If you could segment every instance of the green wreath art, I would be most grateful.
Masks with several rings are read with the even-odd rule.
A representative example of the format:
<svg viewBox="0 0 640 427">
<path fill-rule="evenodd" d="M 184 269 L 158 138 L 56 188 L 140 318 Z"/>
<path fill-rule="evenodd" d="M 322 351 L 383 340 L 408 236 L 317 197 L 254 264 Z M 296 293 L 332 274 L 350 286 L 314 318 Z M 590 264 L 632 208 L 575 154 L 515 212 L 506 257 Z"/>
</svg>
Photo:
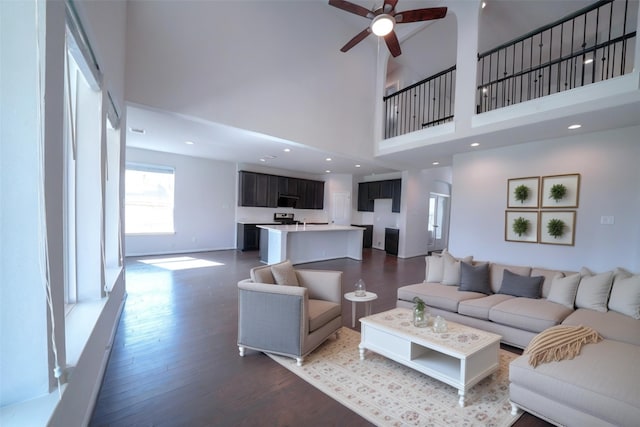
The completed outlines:
<svg viewBox="0 0 640 427">
<path fill-rule="evenodd" d="M 516 233 L 521 238 L 522 234 L 526 234 L 529 228 L 530 222 L 527 218 L 519 217 L 514 220 L 514 221 L 512 225 L 512 228 L 515 234 Z"/>
<path fill-rule="evenodd" d="M 549 197 L 550 198 L 557 202 L 562 199 L 566 196 L 567 190 L 566 186 L 562 184 L 554 184 L 551 188 L 550 190 Z"/>
<path fill-rule="evenodd" d="M 565 224 L 561 219 L 559 219 L 553 218 L 555 219 L 550 219 L 547 224 L 547 228 L 548 234 L 556 238 L 560 237 L 564 234 Z"/>
<path fill-rule="evenodd" d="M 528 199 L 529 195 L 529 189 L 526 185 L 522 184 L 522 185 L 517 186 L 514 191 L 514 196 L 516 201 L 520 201 L 522 203 Z"/>
</svg>

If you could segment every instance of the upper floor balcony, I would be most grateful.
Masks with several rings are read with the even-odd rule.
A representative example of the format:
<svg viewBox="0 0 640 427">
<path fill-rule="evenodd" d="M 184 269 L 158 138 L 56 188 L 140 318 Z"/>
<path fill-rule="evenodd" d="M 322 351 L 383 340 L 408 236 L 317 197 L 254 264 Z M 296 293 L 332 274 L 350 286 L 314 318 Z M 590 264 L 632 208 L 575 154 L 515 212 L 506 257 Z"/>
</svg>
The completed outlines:
<svg viewBox="0 0 640 427">
<path fill-rule="evenodd" d="M 457 63 L 418 82 L 383 96 L 381 134 L 377 154 L 383 156 L 423 147 L 456 140 L 467 141 L 501 132 L 519 133 L 522 140 L 543 139 L 548 133 L 539 125 L 536 132 L 523 132 L 522 125 L 534 125 L 554 119 L 588 113 L 596 114 L 604 108 L 614 115 L 616 110 L 632 103 L 634 112 L 640 107 L 639 47 L 636 41 L 636 32 L 640 18 L 637 1 L 623 0 L 601 0 L 491 49 L 478 53 L 474 59 L 461 54 L 461 46 L 477 45 L 479 27 L 471 32 L 463 17 L 457 16 Z M 453 6 L 450 11 L 457 13 Z"/>
</svg>

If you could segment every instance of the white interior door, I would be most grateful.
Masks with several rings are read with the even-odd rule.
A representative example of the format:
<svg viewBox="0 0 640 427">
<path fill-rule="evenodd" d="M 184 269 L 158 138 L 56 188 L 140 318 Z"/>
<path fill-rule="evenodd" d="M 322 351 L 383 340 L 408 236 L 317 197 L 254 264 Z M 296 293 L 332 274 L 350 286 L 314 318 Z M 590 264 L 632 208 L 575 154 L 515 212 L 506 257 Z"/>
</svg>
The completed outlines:
<svg viewBox="0 0 640 427">
<path fill-rule="evenodd" d="M 428 250 L 431 251 L 441 250 L 446 248 L 448 243 L 449 217 L 449 200 L 451 198 L 447 195 L 436 193 L 430 193 L 429 202 L 428 232 L 429 236 Z"/>
<path fill-rule="evenodd" d="M 332 194 L 332 214 L 331 223 L 338 225 L 350 225 L 351 215 L 351 196 L 350 192 L 337 192 Z"/>
</svg>

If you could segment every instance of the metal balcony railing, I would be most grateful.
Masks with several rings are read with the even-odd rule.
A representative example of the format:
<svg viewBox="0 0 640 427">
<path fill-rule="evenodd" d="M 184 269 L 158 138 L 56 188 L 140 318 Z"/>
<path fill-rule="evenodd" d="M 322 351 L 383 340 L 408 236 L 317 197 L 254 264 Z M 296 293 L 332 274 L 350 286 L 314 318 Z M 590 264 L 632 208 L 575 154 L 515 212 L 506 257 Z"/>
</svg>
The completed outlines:
<svg viewBox="0 0 640 427">
<path fill-rule="evenodd" d="M 478 60 L 477 113 L 485 112 L 623 75 L 632 70 L 634 60 L 628 60 L 628 55 L 633 56 L 635 37 L 634 23 L 637 12 L 629 14 L 629 0 L 603 0 L 564 18 L 479 55 Z"/>
<path fill-rule="evenodd" d="M 426 127 L 438 125 L 453 120 L 453 111 L 455 84 L 456 67 L 454 66 L 383 98 L 385 109 L 385 126 L 384 137 L 389 138 L 422 129 Z"/>
<path fill-rule="evenodd" d="M 637 2 L 626 0 L 603 0 L 590 6 L 484 53 L 478 55 L 478 80 L 476 98 L 476 110 L 478 114 L 623 75 L 632 72 L 636 39 Z M 456 76 L 456 65 L 383 98 L 385 119 L 384 139 L 394 137 L 453 120 Z"/>
</svg>

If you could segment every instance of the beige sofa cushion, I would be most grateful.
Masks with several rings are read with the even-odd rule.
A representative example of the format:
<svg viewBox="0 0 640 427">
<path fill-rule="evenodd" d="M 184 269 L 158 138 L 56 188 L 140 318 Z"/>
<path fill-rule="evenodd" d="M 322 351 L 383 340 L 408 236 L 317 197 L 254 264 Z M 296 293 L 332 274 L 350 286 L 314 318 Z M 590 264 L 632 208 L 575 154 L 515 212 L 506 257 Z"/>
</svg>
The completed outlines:
<svg viewBox="0 0 640 427">
<path fill-rule="evenodd" d="M 606 417 L 603 419 L 611 425 L 626 426 L 638 425 L 640 417 L 640 369 L 637 369 L 637 364 L 640 359 L 640 347 L 620 342 L 605 340 L 598 343 L 583 345 L 580 356 L 573 359 L 543 364 L 535 368 L 529 365 L 527 355 L 520 356 L 509 364 L 509 379 L 512 385 L 520 386 L 542 396 L 552 396 L 555 403 L 587 413 Z M 597 368 L 601 363 L 603 368 Z"/>
<path fill-rule="evenodd" d="M 612 288 L 608 304 L 608 309 L 631 317 L 634 319 L 640 319 L 640 275 L 633 275 L 627 271 L 622 269 L 616 269 Z"/>
<path fill-rule="evenodd" d="M 640 321 L 614 311 L 602 312 L 586 309 L 578 309 L 566 318 L 562 323 L 569 325 L 583 325 L 595 329 L 606 339 L 621 341 L 640 346 Z"/>
<path fill-rule="evenodd" d="M 425 258 L 426 262 L 426 268 L 425 281 L 431 283 L 439 283 L 442 281 L 444 269 L 444 262 L 443 258 L 441 254 L 433 254 Z"/>
<path fill-rule="evenodd" d="M 323 326 L 331 320 L 341 315 L 341 305 L 328 301 L 309 299 L 308 302 L 309 326 L 309 332 L 312 332 Z"/>
<path fill-rule="evenodd" d="M 552 326 L 560 324 L 573 311 L 565 306 L 542 299 L 536 299 L 517 297 L 502 302 L 492 307 L 489 314 L 489 319 L 494 322 L 533 332 L 540 332 Z"/>
<path fill-rule="evenodd" d="M 485 320 L 489 320 L 489 313 L 491 308 L 501 302 L 516 297 L 504 294 L 493 294 L 480 298 L 470 299 L 459 302 L 458 309 L 458 313 L 464 315 Z"/>
<path fill-rule="evenodd" d="M 456 313 L 458 310 L 458 305 L 460 301 L 477 298 L 485 297 L 485 294 L 474 292 L 462 292 L 458 291 L 457 287 L 432 283 L 418 283 L 420 284 L 409 285 L 398 288 L 397 295 L 400 300 L 411 302 L 415 296 L 421 298 L 428 306 L 438 308 Z"/>
<path fill-rule="evenodd" d="M 575 304 L 576 308 L 582 308 L 591 309 L 603 312 L 607 312 L 607 303 L 612 285 L 613 275 L 611 271 L 594 275 L 587 268 L 582 268 L 580 272 L 581 277 L 576 296 Z"/>
<path fill-rule="evenodd" d="M 276 283 L 273 275 L 271 271 L 271 267 L 268 265 L 261 266 L 255 267 L 250 270 L 250 277 L 253 282 L 257 283 L 274 284 Z"/>
<path fill-rule="evenodd" d="M 275 280 L 278 285 L 299 286 L 299 283 L 292 264 L 288 259 L 284 261 L 276 264 L 271 265 L 271 271 Z"/>
<path fill-rule="evenodd" d="M 474 257 L 470 256 L 462 258 L 457 258 L 452 255 L 447 251 L 445 250 L 442 255 L 443 263 L 444 267 L 443 271 L 443 275 L 441 283 L 445 285 L 453 285 L 457 286 L 460 282 L 461 272 L 461 262 L 471 263 Z"/>
<path fill-rule="evenodd" d="M 533 277 L 540 276 L 544 277 L 541 290 L 542 296 L 543 298 L 547 298 L 551 288 L 553 279 L 558 275 L 565 276 L 564 272 L 557 270 L 546 269 L 537 267 L 533 267 L 529 275 Z"/>
<path fill-rule="evenodd" d="M 560 273 L 555 277 L 554 277 L 551 283 L 551 288 L 547 297 L 547 300 L 563 305 L 569 308 L 573 309 L 576 295 L 578 287 L 581 277 L 579 273 L 577 273 L 564 277 Z"/>
</svg>

